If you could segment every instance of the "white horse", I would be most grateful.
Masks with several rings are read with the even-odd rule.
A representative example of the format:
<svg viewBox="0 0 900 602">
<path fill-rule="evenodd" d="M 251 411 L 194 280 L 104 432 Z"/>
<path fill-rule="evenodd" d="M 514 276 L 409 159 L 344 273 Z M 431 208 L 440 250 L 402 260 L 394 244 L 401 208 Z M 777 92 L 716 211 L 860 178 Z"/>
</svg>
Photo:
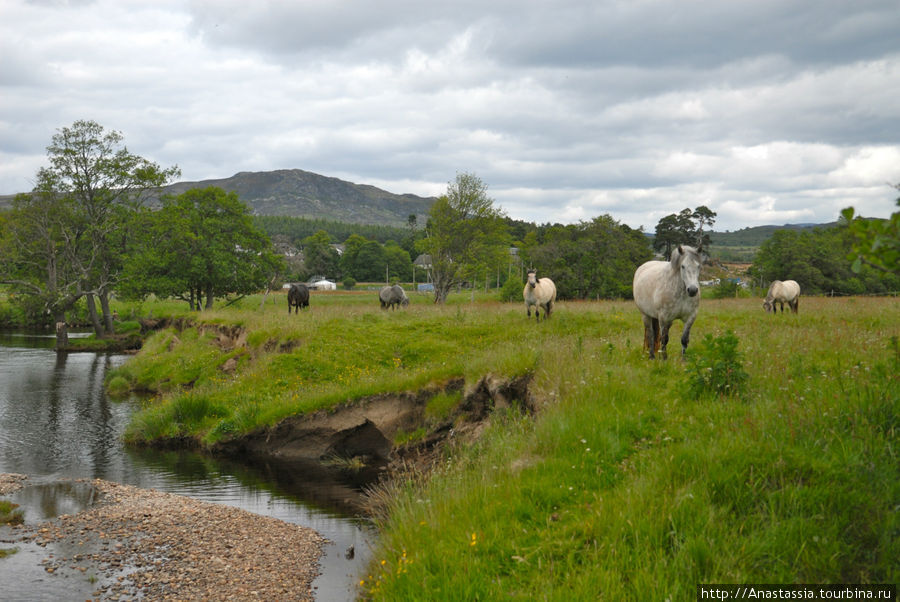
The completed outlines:
<svg viewBox="0 0 900 602">
<path fill-rule="evenodd" d="M 537 280 L 535 270 L 529 270 L 527 282 L 523 290 L 523 297 L 526 305 L 527 315 L 530 319 L 531 311 L 531 307 L 535 305 L 535 315 L 538 322 L 540 321 L 540 308 L 544 308 L 544 319 L 546 320 L 551 314 L 552 306 L 556 299 L 556 289 L 555 285 L 551 279 L 544 277 Z"/>
<path fill-rule="evenodd" d="M 634 299 L 642 315 L 644 326 L 644 344 L 649 350 L 649 357 L 654 359 L 656 350 L 659 347 L 661 357 L 665 360 L 670 328 L 675 319 L 682 319 L 684 326 L 681 340 L 683 357 L 688 346 L 691 328 L 697 316 L 700 298 L 698 281 L 702 261 L 699 249 L 680 244 L 673 252 L 670 261 L 647 261 L 634 272 L 633 291 Z"/>
<path fill-rule="evenodd" d="M 778 280 L 774 280 L 771 284 L 763 304 L 765 311 L 770 312 L 777 313 L 776 303 L 780 303 L 782 314 L 784 310 L 784 303 L 787 302 L 793 314 L 798 313 L 800 290 L 799 284 L 793 280 L 782 281 Z"/>
</svg>

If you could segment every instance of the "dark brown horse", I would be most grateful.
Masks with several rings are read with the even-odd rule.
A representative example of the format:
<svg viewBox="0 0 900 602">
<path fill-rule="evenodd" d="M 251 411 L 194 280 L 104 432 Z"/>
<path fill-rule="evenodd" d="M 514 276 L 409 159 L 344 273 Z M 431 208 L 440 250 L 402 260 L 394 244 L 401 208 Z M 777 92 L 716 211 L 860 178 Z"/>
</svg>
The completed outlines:
<svg viewBox="0 0 900 602">
<path fill-rule="evenodd" d="M 296 313 L 299 313 L 300 309 L 309 306 L 309 290 L 305 284 L 299 283 L 291 284 L 291 285 L 287 295 L 288 302 L 289 314 L 291 313 L 292 307 L 296 307 Z"/>
</svg>

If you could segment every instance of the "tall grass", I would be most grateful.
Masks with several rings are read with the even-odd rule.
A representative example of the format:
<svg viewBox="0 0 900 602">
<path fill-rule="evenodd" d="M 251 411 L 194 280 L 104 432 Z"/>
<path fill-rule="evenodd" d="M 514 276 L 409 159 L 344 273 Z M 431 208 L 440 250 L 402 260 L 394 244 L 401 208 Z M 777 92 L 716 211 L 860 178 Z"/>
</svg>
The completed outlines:
<svg viewBox="0 0 900 602">
<path fill-rule="evenodd" d="M 283 305 L 259 307 L 259 300 L 197 316 L 201 322 L 242 325 L 248 332 L 246 347 L 224 348 L 212 334 L 161 332 L 118 375 L 162 395 L 137 417 L 130 437 L 188 436 L 212 442 L 288 416 L 382 392 L 411 390 L 460 376 L 470 385 L 487 372 L 508 376 L 532 374 L 532 393 L 541 401 L 536 417 L 498 411 L 476 443 L 453 446 L 433 474 L 394 485 L 369 574 L 360 581 L 360 596 L 388 600 L 531 599 L 694 600 L 696 583 L 897 582 L 900 578 L 900 466 L 897 443 L 900 392 L 900 304 L 889 298 L 803 298 L 799 315 L 764 314 L 759 299 L 703 300 L 686 363 L 677 360 L 678 325 L 672 334 L 673 360 L 649 361 L 641 348 L 643 332 L 637 311 L 630 302 L 561 302 L 551 320 L 537 324 L 525 319 L 523 306 L 457 296 L 444 308 L 417 297 L 405 312 L 381 312 L 374 295 L 314 295 L 310 310 L 289 318 Z M 692 370 L 714 365 L 716 352 L 745 374 L 738 397 L 727 387 L 712 395 L 691 387 Z M 436 420 L 459 400 L 450 394 L 430 400 L 427 410 Z M 233 358 L 234 370 L 219 369 Z"/>
<path fill-rule="evenodd" d="M 827 582 L 897 582 L 900 573 L 897 501 L 900 497 L 900 472 L 897 452 L 900 358 L 896 337 L 900 328 L 900 309 L 894 300 L 852 299 L 806 299 L 799 316 L 765 316 L 756 300 L 704 301 L 694 333 L 722 336 L 730 330 L 738 337 L 749 379 L 744 397 L 697 398 L 690 393 L 688 367 L 677 361 L 649 362 L 632 341 L 640 341 L 639 320 L 632 312 L 627 329 L 610 329 L 609 315 L 620 311 L 618 304 L 563 305 L 557 315 L 562 323 L 585 311 L 597 321 L 595 332 L 560 337 L 558 330 L 548 334 L 536 374 L 537 384 L 551 401 L 535 421 L 512 416 L 496 423 L 475 447 L 453 449 L 442 468 L 424 485 L 397 488 L 370 573 L 359 584 L 363 597 L 392 600 L 435 599 L 693 600 L 698 582 L 822 583 Z"/>
</svg>

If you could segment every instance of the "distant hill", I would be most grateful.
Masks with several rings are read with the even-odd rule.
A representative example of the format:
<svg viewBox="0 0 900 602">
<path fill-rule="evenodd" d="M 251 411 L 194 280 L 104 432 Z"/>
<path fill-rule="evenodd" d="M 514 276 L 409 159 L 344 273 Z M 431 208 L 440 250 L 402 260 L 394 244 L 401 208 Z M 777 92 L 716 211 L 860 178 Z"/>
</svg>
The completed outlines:
<svg viewBox="0 0 900 602">
<path fill-rule="evenodd" d="M 369 185 L 358 184 L 297 169 L 260 172 L 240 172 L 228 178 L 174 183 L 161 189 L 160 194 L 180 194 L 191 188 L 217 186 L 229 192 L 236 192 L 241 200 L 249 206 L 254 215 L 280 215 L 362 224 L 406 226 L 410 214 L 415 214 L 419 223 L 424 224 L 430 207 L 436 199 L 409 194 L 394 194 Z M 0 199 L 0 208 L 9 207 L 14 195 L 2 195 Z M 158 195 L 150 204 L 158 200 Z"/>
<path fill-rule="evenodd" d="M 771 225 L 749 227 L 730 232 L 710 232 L 711 246 L 710 253 L 712 257 L 723 261 L 744 262 L 752 262 L 759 247 L 772 236 L 775 231 L 787 229 L 802 231 L 810 231 L 816 228 L 824 228 L 836 226 L 837 222 L 822 224 L 787 224 L 779 226 Z"/>
<path fill-rule="evenodd" d="M 237 193 L 240 199 L 251 207 L 253 213 L 257 215 L 281 215 L 355 223 L 406 226 L 409 214 L 415 214 L 420 223 L 424 223 L 430 208 L 436 198 L 405 194 L 394 194 L 369 185 L 358 184 L 297 169 L 262 172 L 240 172 L 228 178 L 176 183 L 162 189 L 160 194 L 179 194 L 191 188 L 215 186 Z"/>
<path fill-rule="evenodd" d="M 772 225 L 749 227 L 730 232 L 715 232 L 711 233 L 711 240 L 714 245 L 727 246 L 759 246 L 766 240 L 772 236 L 775 231 L 784 229 L 799 230 L 811 230 L 815 228 L 826 227 L 831 227 L 837 224 L 837 221 L 825 224 L 787 224 L 778 226 Z"/>
</svg>

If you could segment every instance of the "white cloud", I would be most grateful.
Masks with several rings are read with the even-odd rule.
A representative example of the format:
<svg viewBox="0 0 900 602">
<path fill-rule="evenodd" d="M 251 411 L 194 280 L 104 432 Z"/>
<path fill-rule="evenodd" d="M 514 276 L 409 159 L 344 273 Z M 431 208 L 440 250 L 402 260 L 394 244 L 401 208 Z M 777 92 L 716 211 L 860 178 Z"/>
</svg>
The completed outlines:
<svg viewBox="0 0 900 602">
<path fill-rule="evenodd" d="M 664 215 L 704 203 L 718 213 L 717 229 L 793 221 L 827 222 L 848 204 L 868 215 L 890 215 L 896 192 L 884 183 L 899 181 L 900 129 L 900 8 L 893 0 L 823 1 L 815 3 L 729 2 L 631 2 L 575 0 L 430 3 L 394 0 L 369 5 L 347 2 L 138 1 L 50 2 L 0 1 L 0 194 L 27 190 L 54 132 L 78 119 L 91 119 L 123 133 L 130 149 L 164 165 L 179 164 L 185 181 L 228 176 L 238 171 L 298 168 L 403 192 L 440 195 L 458 171 L 475 172 L 512 217 L 540 222 L 585 220 L 606 213 L 630 225 L 652 229 Z"/>
</svg>

